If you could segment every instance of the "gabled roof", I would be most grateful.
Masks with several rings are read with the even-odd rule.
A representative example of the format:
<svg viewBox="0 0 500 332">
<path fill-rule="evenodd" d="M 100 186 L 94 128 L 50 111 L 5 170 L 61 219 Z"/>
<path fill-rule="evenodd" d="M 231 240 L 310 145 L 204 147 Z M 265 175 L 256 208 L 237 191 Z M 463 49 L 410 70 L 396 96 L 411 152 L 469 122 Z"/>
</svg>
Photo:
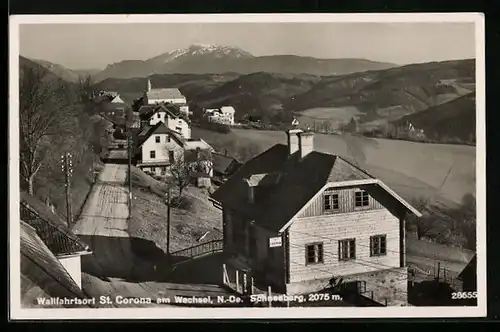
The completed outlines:
<svg viewBox="0 0 500 332">
<path fill-rule="evenodd" d="M 143 105 L 139 110 L 139 116 L 142 120 L 146 120 L 158 112 L 162 111 L 167 113 L 171 118 L 181 118 L 187 122 L 189 122 L 189 118 L 182 112 L 181 112 L 179 107 L 176 105 L 168 103 L 160 103 L 162 104 L 147 105 Z"/>
<path fill-rule="evenodd" d="M 212 151 L 214 150 L 212 146 L 210 146 L 207 142 L 200 138 L 201 139 L 189 139 L 185 141 L 185 149 L 190 150 L 195 150 L 199 148 L 199 149 L 204 150 L 208 150 Z"/>
<path fill-rule="evenodd" d="M 213 152 L 215 153 L 212 153 L 213 169 L 216 172 L 224 174 L 233 163 L 238 163 L 238 161 L 234 158 L 233 157 L 218 153 Z"/>
<path fill-rule="evenodd" d="M 313 151 L 300 160 L 297 152 L 289 156 L 288 147 L 282 144 L 277 144 L 244 164 L 222 185 L 211 195 L 211 199 L 218 203 L 233 209 L 266 228 L 279 231 L 293 219 L 306 204 L 326 186 L 330 183 L 337 183 L 348 186 L 348 183 L 359 186 L 360 182 L 369 186 L 382 186 L 385 194 L 389 188 L 366 172 L 360 169 L 339 156 Z M 259 194 L 265 195 L 267 199 L 259 200 L 252 204 L 247 201 L 248 181 L 252 181 L 254 175 L 262 175 L 258 181 L 268 181 L 275 184 L 259 187 Z M 392 191 L 387 195 L 400 203 L 401 198 Z"/>
<path fill-rule="evenodd" d="M 111 103 L 116 103 L 125 104 L 125 102 L 121 99 L 119 95 L 116 95 L 111 101 Z"/>
<path fill-rule="evenodd" d="M 178 133 L 168 128 L 164 123 L 160 121 L 153 126 L 148 126 L 148 128 L 145 128 L 145 133 L 143 129 L 139 134 L 136 148 L 140 148 L 144 142 L 146 142 L 152 135 L 159 134 L 167 134 L 178 143 L 182 147 L 185 145 L 184 140 L 180 137 Z"/>
<path fill-rule="evenodd" d="M 22 220 L 35 229 L 39 236 L 55 256 L 60 256 L 78 254 L 89 254 L 91 251 L 88 245 L 84 243 L 75 235 L 70 231 L 60 217 L 50 211 L 47 206 L 36 198 L 24 192 L 21 192 L 21 216 Z"/>
<path fill-rule="evenodd" d="M 156 88 L 146 92 L 147 98 L 150 99 L 176 99 L 185 98 L 182 94 L 179 89 L 175 88 Z"/>
<path fill-rule="evenodd" d="M 39 236 L 36 230 L 25 222 L 20 221 L 20 245 L 21 255 L 20 259 L 21 269 L 21 298 L 26 305 L 32 306 L 36 306 L 36 298 L 46 296 L 50 297 L 69 298 L 83 298 L 84 294 L 77 285 L 66 270 Z"/>
</svg>

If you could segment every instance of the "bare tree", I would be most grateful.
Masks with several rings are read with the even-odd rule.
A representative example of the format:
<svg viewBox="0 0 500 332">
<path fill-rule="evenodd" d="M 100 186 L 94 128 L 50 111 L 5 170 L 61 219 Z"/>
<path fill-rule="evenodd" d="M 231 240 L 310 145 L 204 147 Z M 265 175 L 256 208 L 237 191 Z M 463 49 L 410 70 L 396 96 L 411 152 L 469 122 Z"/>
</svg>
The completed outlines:
<svg viewBox="0 0 500 332">
<path fill-rule="evenodd" d="M 427 211 L 429 207 L 428 202 L 429 201 L 421 197 L 414 200 L 412 204 L 418 211 L 422 212 L 423 216 L 419 218 L 411 214 L 406 218 L 409 225 L 415 227 L 417 233 L 417 237 L 420 241 L 424 236 L 428 236 L 430 232 L 434 227 L 434 223 L 432 219 L 429 215 L 426 215 Z"/>
<path fill-rule="evenodd" d="M 70 111 L 71 111 L 70 92 L 66 86 L 56 79 L 48 76 L 45 70 L 38 68 L 24 68 L 20 78 L 20 92 L 19 99 L 20 107 L 19 111 L 20 119 L 20 163 L 21 177 L 28 185 L 28 192 L 33 195 L 33 184 L 36 176 L 53 147 L 54 138 L 61 137 L 64 130 L 65 119 L 71 118 Z"/>
<path fill-rule="evenodd" d="M 180 197 L 182 197 L 183 192 L 186 187 L 190 184 L 190 170 L 189 163 L 185 162 L 184 158 L 177 158 L 171 163 L 170 168 L 171 178 L 169 182 L 173 186 L 177 188 Z"/>
</svg>

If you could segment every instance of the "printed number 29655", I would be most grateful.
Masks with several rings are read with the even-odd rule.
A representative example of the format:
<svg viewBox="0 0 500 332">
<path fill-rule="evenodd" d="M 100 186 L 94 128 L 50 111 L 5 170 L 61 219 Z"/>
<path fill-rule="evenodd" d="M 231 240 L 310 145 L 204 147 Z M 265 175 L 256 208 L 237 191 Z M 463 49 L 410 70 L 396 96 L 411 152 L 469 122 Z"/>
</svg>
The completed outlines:
<svg viewBox="0 0 500 332">
<path fill-rule="evenodd" d="M 476 299 L 477 297 L 477 292 L 453 292 L 452 294 L 451 292 L 452 299 Z"/>
</svg>

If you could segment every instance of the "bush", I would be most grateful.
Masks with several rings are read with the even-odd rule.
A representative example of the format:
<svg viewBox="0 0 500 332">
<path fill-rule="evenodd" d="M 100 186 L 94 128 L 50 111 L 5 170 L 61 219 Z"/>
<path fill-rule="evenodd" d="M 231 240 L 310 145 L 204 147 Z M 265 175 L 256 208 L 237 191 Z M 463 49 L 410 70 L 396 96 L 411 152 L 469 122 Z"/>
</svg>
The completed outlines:
<svg viewBox="0 0 500 332">
<path fill-rule="evenodd" d="M 189 198 L 185 196 L 176 196 L 171 198 L 171 205 L 172 207 L 184 210 L 190 210 L 193 204 L 192 200 Z"/>
</svg>

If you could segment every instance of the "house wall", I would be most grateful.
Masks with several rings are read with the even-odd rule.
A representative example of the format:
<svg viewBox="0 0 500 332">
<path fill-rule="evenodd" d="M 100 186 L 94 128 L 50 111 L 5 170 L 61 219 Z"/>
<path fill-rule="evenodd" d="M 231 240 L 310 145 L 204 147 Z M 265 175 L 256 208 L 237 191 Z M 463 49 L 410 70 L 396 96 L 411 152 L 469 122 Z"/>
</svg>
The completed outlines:
<svg viewBox="0 0 500 332">
<path fill-rule="evenodd" d="M 174 157 L 177 161 L 177 158 L 182 158 L 184 152 L 182 147 L 173 139 L 167 134 L 153 134 L 144 142 L 141 148 L 142 150 L 142 163 L 153 162 L 169 161 L 169 156 L 168 151 L 170 150 L 174 151 Z M 155 151 L 155 158 L 150 158 L 150 151 Z M 155 138 L 156 136 L 160 136 L 160 143 L 156 143 Z M 170 137 L 170 143 L 168 140 Z"/>
<path fill-rule="evenodd" d="M 73 255 L 75 256 L 62 257 L 58 257 L 58 259 L 62 266 L 64 267 L 80 289 L 82 288 L 81 275 L 81 256 L 79 255 Z"/>
<path fill-rule="evenodd" d="M 393 215 L 386 209 L 364 211 L 303 218 L 297 218 L 289 229 L 290 262 L 289 266 L 290 274 L 290 282 L 299 282 L 332 277 L 332 275 L 341 276 L 375 271 L 380 269 L 397 268 L 401 266 L 400 257 L 401 236 L 399 219 Z M 324 263 L 306 265 L 306 244 L 323 242 Z M 356 259 L 345 261 L 339 261 L 338 254 L 339 246 L 338 241 L 344 239 L 355 239 Z M 387 254 L 383 256 L 370 257 L 370 237 L 375 235 L 386 235 Z"/>
<path fill-rule="evenodd" d="M 159 111 L 150 117 L 149 124 L 153 126 L 154 125 L 161 121 L 171 130 L 179 132 L 183 137 L 187 139 L 191 138 L 191 130 L 189 125 L 184 119 L 180 118 L 174 118 L 167 116 L 167 112 Z M 160 115 L 158 118 L 158 114 Z"/>
<path fill-rule="evenodd" d="M 384 206 L 376 200 L 373 197 L 369 196 L 369 205 L 365 207 L 361 207 L 359 208 L 355 207 L 355 192 L 360 189 L 354 188 L 350 188 L 348 189 L 328 189 L 326 190 L 314 200 L 310 204 L 299 216 L 300 218 L 304 217 L 321 216 L 325 214 L 324 207 L 324 196 L 328 194 L 332 194 L 334 193 L 339 195 L 339 209 L 334 211 L 330 211 L 327 213 L 332 214 L 347 213 L 355 211 L 375 210 L 380 209 L 384 209 Z"/>
</svg>

